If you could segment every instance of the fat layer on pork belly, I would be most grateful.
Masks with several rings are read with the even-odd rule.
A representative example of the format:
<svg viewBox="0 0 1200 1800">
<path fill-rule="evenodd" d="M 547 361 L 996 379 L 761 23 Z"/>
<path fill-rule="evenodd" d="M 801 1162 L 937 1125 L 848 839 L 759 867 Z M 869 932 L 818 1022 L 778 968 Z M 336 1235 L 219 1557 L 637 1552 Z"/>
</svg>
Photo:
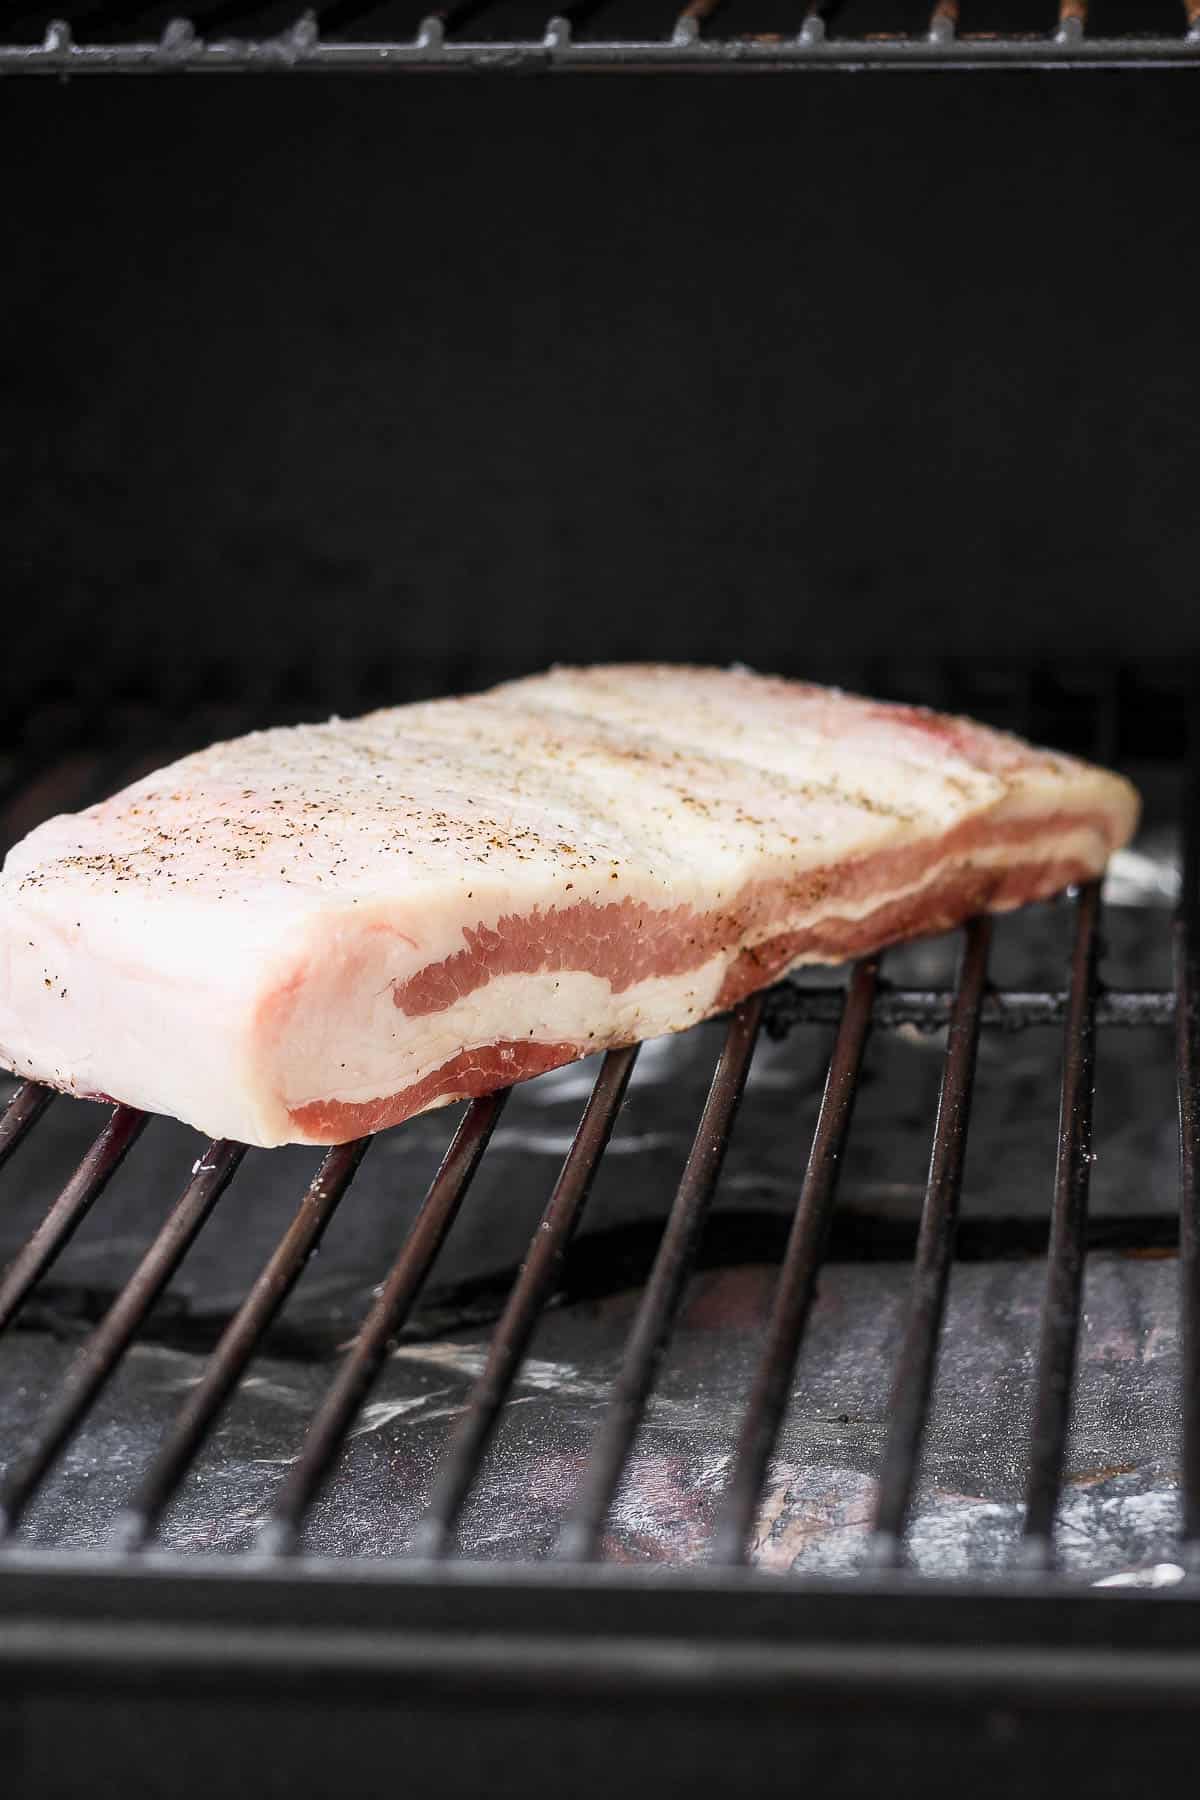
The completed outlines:
<svg viewBox="0 0 1200 1800">
<path fill-rule="evenodd" d="M 744 672 L 641 665 L 553 671 L 476 696 L 379 711 L 361 719 L 262 732 L 191 755 L 82 813 L 50 819 L 11 851 L 0 880 L 0 1061 L 14 1071 L 80 1094 L 105 1095 L 251 1144 L 340 1141 L 610 1046 L 688 1027 L 803 962 L 832 962 L 1049 894 L 1098 872 L 1136 826 L 1138 797 L 1121 777 L 964 721 Z"/>
</svg>

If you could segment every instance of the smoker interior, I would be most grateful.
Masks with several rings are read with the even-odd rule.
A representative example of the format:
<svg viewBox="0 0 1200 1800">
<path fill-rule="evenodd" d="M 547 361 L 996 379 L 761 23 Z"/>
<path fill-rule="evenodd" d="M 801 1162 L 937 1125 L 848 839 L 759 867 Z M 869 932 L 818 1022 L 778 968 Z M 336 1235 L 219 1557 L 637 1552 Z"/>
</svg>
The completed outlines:
<svg viewBox="0 0 1200 1800">
<path fill-rule="evenodd" d="M 499 1793 L 560 1764 L 580 1793 L 655 1774 L 712 1792 L 742 1766 L 750 1708 L 760 1791 L 792 1784 L 796 1754 L 836 1793 L 907 1758 L 932 1784 L 970 1768 L 983 1791 L 1048 1791 L 1065 1767 L 1107 1792 L 1136 1767 L 1139 1731 L 1171 1743 L 1197 1695 L 1189 1551 L 1198 1520 L 1194 1124 L 1197 863 L 1188 848 L 1197 389 L 1186 305 L 1200 254 L 1187 207 L 1198 129 L 1187 69 L 806 75 L 804 82 L 293 81 L 4 83 L 13 266 L 6 278 L 5 429 L 4 838 L 193 745 L 257 725 L 467 688 L 556 659 L 652 655 L 750 663 L 961 710 L 1127 768 L 1148 800 L 1137 850 L 1093 893 L 883 957 L 879 971 L 819 972 L 731 1020 L 517 1089 L 504 1105 L 418 1119 L 356 1153 L 213 1151 L 183 1128 L 11 1088 L 0 1189 L 0 1599 L 10 1727 L 31 1793 L 83 1766 L 198 1792 L 251 1756 L 294 1794 L 373 1767 L 381 1745 L 444 1791 L 472 1791 L 465 1725 Z M 143 42 L 137 9 L 104 7 L 74 41 Z M 462 1200 L 435 1258 L 430 1226 Z"/>
</svg>

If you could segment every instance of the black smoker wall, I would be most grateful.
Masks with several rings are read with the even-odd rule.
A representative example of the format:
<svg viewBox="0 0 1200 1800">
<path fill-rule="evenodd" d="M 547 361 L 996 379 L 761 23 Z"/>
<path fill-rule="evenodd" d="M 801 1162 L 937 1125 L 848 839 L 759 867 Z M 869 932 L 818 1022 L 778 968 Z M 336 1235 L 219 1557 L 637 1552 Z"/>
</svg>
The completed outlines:
<svg viewBox="0 0 1200 1800">
<path fill-rule="evenodd" d="M 1174 651 L 1200 642 L 1197 521 L 1200 75 L 817 77 L 786 80 L 200 80 L 7 84 L 0 109 L 6 247 L 0 339 L 3 585 L 8 651 L 0 681 L 11 704 L 69 658 L 157 678 L 231 661 L 248 671 L 308 660 L 330 695 L 360 657 L 403 693 L 417 662 L 663 655 L 821 667 L 844 652 Z"/>
</svg>

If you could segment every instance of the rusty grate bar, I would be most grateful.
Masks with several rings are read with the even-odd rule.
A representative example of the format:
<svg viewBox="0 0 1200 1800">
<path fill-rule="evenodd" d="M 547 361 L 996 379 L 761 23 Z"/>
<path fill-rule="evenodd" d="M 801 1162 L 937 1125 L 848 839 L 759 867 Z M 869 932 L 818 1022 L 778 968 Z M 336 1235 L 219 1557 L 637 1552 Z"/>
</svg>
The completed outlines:
<svg viewBox="0 0 1200 1800">
<path fill-rule="evenodd" d="M 705 23 L 714 16 L 721 4 L 721 0 L 689 0 L 677 16 L 672 33 L 672 42 L 678 46 L 694 44 L 700 37 Z"/>
<path fill-rule="evenodd" d="M 1081 39 L 1086 29 L 1088 7 L 1087 0 L 1060 0 L 1057 37 L 1059 42 L 1072 42 Z"/>
</svg>

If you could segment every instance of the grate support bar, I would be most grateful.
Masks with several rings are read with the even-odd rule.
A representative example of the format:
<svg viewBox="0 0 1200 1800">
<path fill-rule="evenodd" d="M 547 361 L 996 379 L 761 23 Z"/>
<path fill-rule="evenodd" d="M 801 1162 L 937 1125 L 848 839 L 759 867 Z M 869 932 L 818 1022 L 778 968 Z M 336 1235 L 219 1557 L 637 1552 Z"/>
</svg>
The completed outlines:
<svg viewBox="0 0 1200 1800">
<path fill-rule="evenodd" d="M 819 9 L 812 9 L 793 36 L 764 32 L 725 38 L 705 35 L 702 27 L 718 0 L 690 0 L 666 38 L 576 39 L 569 11 L 550 15 L 539 38 L 471 42 L 449 35 L 457 15 L 465 22 L 481 7 L 447 8 L 426 18 L 411 39 L 353 41 L 322 37 L 313 14 L 304 14 L 281 33 L 263 38 L 202 36 L 188 19 L 173 19 L 157 38 L 117 43 L 77 43 L 68 23 L 55 21 L 38 44 L 0 44 L 0 75 L 305 74 L 366 72 L 396 74 L 460 70 L 481 73 L 624 71 L 675 73 L 855 71 L 863 70 L 1122 69 L 1200 66 L 1200 32 L 1190 11 L 1179 35 L 1092 37 L 1085 32 L 1079 0 L 1068 0 L 1056 30 L 1042 35 L 974 35 L 957 32 L 953 5 L 936 3 L 926 33 L 842 38 L 827 31 Z"/>
<path fill-rule="evenodd" d="M 912 1297 L 888 1407 L 889 1422 L 876 1499 L 869 1556 L 875 1567 L 897 1566 L 903 1557 L 903 1538 L 927 1420 L 956 1235 L 979 1034 L 981 1008 L 991 936 L 991 921 L 980 917 L 968 925 L 944 1065 L 927 1185 L 918 1237 Z"/>
<path fill-rule="evenodd" d="M 598 1430 L 578 1494 L 558 1538 L 554 1554 L 561 1561 L 581 1561 L 596 1556 L 605 1521 L 653 1385 L 726 1154 L 762 1020 L 765 996 L 757 994 L 745 1001 L 733 1012 L 721 1055 L 651 1274 L 637 1311 L 611 1403 Z"/>
<path fill-rule="evenodd" d="M 1005 1031 L 1065 1026 L 1070 1012 L 1070 988 L 1059 990 L 988 990 L 981 999 L 980 1026 Z M 876 1030 L 941 1030 L 949 1024 L 955 999 L 954 989 L 893 988 L 882 982 L 873 1009 Z M 1096 1023 L 1100 1028 L 1165 1029 L 1175 1025 L 1177 1006 L 1175 992 L 1157 989 L 1107 989 L 1099 985 L 1095 998 Z M 841 1015 L 846 990 L 839 986 L 802 987 L 784 982 L 768 992 L 767 1031 L 781 1035 L 797 1025 L 837 1025 Z"/>
</svg>

